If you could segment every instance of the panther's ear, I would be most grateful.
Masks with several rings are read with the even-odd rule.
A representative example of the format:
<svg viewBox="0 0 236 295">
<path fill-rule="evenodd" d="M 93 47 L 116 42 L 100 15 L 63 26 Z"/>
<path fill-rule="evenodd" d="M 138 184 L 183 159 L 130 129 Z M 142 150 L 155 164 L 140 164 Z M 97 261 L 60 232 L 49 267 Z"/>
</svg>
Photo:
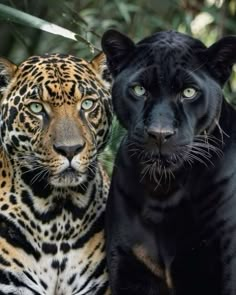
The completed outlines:
<svg viewBox="0 0 236 295">
<path fill-rule="evenodd" d="M 17 66 L 9 61 L 9 60 L 0 57 L 0 99 L 1 99 L 3 95 L 5 90 L 13 77 L 17 68 Z"/>
<path fill-rule="evenodd" d="M 107 58 L 108 66 L 111 72 L 114 77 L 119 71 L 119 66 L 126 60 L 127 60 L 130 55 L 134 50 L 135 49 L 135 45 L 133 41 L 128 37 L 115 30 L 107 30 L 109 31 L 105 32 L 102 38 L 102 48 Z"/>
<path fill-rule="evenodd" d="M 95 56 L 91 61 L 90 63 L 98 76 L 103 82 L 105 86 L 109 89 L 111 86 L 112 80 L 111 75 L 109 71 L 107 66 L 107 62 L 105 54 L 102 52 L 101 52 Z"/>
<path fill-rule="evenodd" d="M 221 85 L 223 86 L 224 84 L 230 76 L 232 69 L 233 64 L 236 63 L 236 36 L 226 36 L 228 37 L 224 37 L 217 42 L 215 43 L 207 49 L 207 54 L 208 64 L 210 68 L 212 73 Z"/>
</svg>

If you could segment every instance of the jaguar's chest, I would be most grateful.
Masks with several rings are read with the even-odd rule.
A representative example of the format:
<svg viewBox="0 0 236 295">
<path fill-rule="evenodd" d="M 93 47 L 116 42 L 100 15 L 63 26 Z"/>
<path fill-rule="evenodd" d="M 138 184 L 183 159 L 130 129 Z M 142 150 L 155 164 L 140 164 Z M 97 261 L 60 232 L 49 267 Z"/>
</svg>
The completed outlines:
<svg viewBox="0 0 236 295">
<path fill-rule="evenodd" d="M 22 265 L 22 269 L 18 265 L 18 271 L 14 275 L 22 282 L 20 283 L 27 285 L 27 289 L 21 288 L 14 290 L 15 294 L 65 295 L 70 294 L 93 294 L 92 290 L 102 286 L 106 280 L 105 268 L 98 273 L 98 269 L 104 259 L 104 253 L 103 232 L 98 233 L 81 247 L 76 249 L 71 249 L 66 253 L 61 250 L 56 254 L 42 254 L 39 260 L 37 260 L 32 256 L 19 251 L 18 254 L 18 260 Z M 98 275 L 96 279 L 90 281 L 89 278 L 97 269 Z M 25 293 L 32 289 L 36 293 Z M 58 247 L 62 246 L 62 243 L 58 243 Z"/>
<path fill-rule="evenodd" d="M 0 258 L 0 282 L 4 276 L 9 276 L 9 282 L 17 282 L 4 286 L 0 283 L 3 294 L 13 293 L 17 295 L 23 294 L 28 295 L 38 294 L 43 295 L 69 295 L 96 294 L 101 288 L 105 288 L 107 283 L 107 275 L 105 267 L 104 240 L 104 210 L 106 195 L 101 187 L 91 191 L 91 195 L 85 195 L 82 208 L 80 195 L 73 194 L 67 201 L 59 198 L 54 206 L 49 206 L 50 199 L 37 198 L 32 195 L 29 189 L 25 187 L 22 195 L 22 188 L 15 185 L 15 192 L 0 192 L 3 197 L 0 201 L 1 212 L 0 217 Z M 91 201 L 86 202 L 87 198 Z"/>
<path fill-rule="evenodd" d="M 8 227 L 5 231 L 1 229 L 0 247 L 1 255 L 3 262 L 7 264 L 6 272 L 11 278 L 20 282 L 20 288 L 16 284 L 11 287 L 14 294 L 32 294 L 48 295 L 91 294 L 101 288 L 107 283 L 107 276 L 105 268 L 104 237 L 103 228 L 96 223 L 102 224 L 103 216 L 102 212 L 98 212 L 98 214 L 90 226 L 84 227 L 81 232 L 79 228 L 73 227 L 73 220 L 69 220 L 71 224 L 67 223 L 67 230 L 58 228 L 58 233 L 53 226 L 54 232 L 50 232 L 47 226 L 45 228 L 41 226 L 41 235 L 36 230 L 34 235 L 31 235 L 28 230 L 18 227 Z M 5 273 L 5 265 L 0 266 L 0 277 L 2 269 Z M 46 236 L 41 236 L 46 232 L 50 233 Z M 34 221 L 36 225 L 38 221 Z"/>
</svg>

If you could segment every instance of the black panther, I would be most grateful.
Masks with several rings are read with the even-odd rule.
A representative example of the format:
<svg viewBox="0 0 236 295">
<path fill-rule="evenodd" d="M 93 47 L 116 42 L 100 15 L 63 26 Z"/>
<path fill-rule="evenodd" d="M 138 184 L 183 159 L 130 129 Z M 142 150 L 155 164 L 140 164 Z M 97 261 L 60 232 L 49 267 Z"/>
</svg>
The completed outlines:
<svg viewBox="0 0 236 295">
<path fill-rule="evenodd" d="M 231 74 L 233 65 L 236 61 L 236 36 L 226 36 L 208 48 L 200 41 L 187 35 L 172 31 L 160 32 L 144 39 L 136 44 L 126 36 L 114 30 L 108 30 L 102 38 L 102 46 L 107 58 L 108 65 L 114 79 L 112 92 L 114 109 L 120 122 L 127 130 L 119 148 L 115 163 L 107 207 L 106 229 L 107 239 L 107 256 L 111 286 L 113 295 L 156 295 L 163 294 L 186 295 L 236 295 L 236 110 L 225 100 L 222 88 Z"/>
</svg>

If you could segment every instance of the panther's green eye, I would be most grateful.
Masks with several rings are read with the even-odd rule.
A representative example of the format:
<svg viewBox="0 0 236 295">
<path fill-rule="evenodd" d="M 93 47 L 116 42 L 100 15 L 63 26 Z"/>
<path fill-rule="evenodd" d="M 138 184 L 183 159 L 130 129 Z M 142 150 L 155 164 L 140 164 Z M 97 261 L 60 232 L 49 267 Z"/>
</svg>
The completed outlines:
<svg viewBox="0 0 236 295">
<path fill-rule="evenodd" d="M 132 87 L 132 88 L 134 92 L 137 96 L 144 96 L 146 92 L 145 88 L 142 86 L 140 85 L 136 85 Z"/>
<path fill-rule="evenodd" d="M 83 101 L 81 105 L 81 108 L 86 111 L 90 110 L 93 106 L 94 105 L 94 101 L 90 99 L 87 99 Z"/>
<path fill-rule="evenodd" d="M 189 88 L 184 89 L 182 93 L 182 97 L 185 99 L 192 99 L 196 96 L 197 92 L 197 90 L 193 88 L 189 87 Z"/>
<path fill-rule="evenodd" d="M 38 114 L 44 110 L 42 109 L 44 109 L 42 104 L 34 102 L 30 104 L 29 103 L 29 108 L 33 113 Z"/>
</svg>

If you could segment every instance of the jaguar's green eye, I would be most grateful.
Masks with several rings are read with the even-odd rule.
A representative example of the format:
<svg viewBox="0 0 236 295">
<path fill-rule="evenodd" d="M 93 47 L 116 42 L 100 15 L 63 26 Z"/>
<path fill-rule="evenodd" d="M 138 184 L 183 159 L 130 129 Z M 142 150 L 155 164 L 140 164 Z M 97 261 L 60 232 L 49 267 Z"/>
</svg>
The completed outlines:
<svg viewBox="0 0 236 295">
<path fill-rule="evenodd" d="M 42 109 L 44 109 L 42 104 L 34 102 L 30 104 L 29 103 L 29 108 L 33 113 L 38 114 L 44 110 Z"/>
<path fill-rule="evenodd" d="M 86 111 L 90 110 L 94 105 L 95 102 L 94 101 L 90 99 L 87 99 L 83 101 L 81 105 L 81 108 Z"/>
<path fill-rule="evenodd" d="M 182 93 L 182 97 L 185 99 L 192 99 L 196 96 L 197 92 L 197 90 L 191 87 L 184 89 Z"/>
<path fill-rule="evenodd" d="M 146 94 L 146 90 L 143 86 L 139 85 L 136 85 L 132 87 L 133 91 L 134 91 L 135 95 L 140 96 L 144 96 Z"/>
</svg>

